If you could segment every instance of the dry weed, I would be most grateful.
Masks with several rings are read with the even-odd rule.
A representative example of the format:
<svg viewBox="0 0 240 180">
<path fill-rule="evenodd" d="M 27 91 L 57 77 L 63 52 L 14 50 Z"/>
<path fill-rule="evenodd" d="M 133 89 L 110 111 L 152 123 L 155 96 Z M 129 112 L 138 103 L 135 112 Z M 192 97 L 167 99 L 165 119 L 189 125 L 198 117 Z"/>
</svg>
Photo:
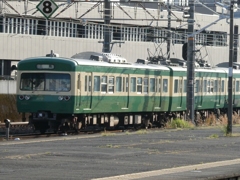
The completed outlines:
<svg viewBox="0 0 240 180">
<path fill-rule="evenodd" d="M 221 115 L 220 116 L 218 119 L 215 114 L 210 114 L 208 118 L 206 118 L 206 119 L 203 123 L 202 121 L 202 125 L 209 126 L 214 126 L 219 125 L 226 126 L 228 123 L 228 119 L 227 114 Z M 233 125 L 234 124 L 240 124 L 240 117 L 235 111 L 232 116 Z"/>
</svg>

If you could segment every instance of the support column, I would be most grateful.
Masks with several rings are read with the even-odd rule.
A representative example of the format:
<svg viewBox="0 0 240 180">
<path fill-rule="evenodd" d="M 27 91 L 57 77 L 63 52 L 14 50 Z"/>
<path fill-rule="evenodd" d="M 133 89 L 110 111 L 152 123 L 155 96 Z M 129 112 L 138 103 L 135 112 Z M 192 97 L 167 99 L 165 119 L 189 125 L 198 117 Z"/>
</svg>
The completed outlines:
<svg viewBox="0 0 240 180">
<path fill-rule="evenodd" d="M 194 89 L 195 71 L 195 52 L 194 54 L 195 48 L 195 35 L 193 34 L 194 30 L 194 17 L 195 7 L 194 0 L 189 0 L 189 7 L 190 7 L 189 11 L 188 28 L 188 42 L 187 65 L 187 114 L 188 120 L 192 121 L 195 125 L 194 108 L 195 104 L 194 93 Z"/>
<path fill-rule="evenodd" d="M 233 66 L 233 19 L 234 15 L 233 8 L 234 0 L 231 0 L 230 11 L 230 29 L 229 34 L 230 32 L 229 43 L 229 66 L 228 83 L 228 118 L 227 133 L 228 135 L 232 135 L 232 122 L 233 104 L 233 96 L 232 98 L 233 92 L 232 93 L 233 86 Z"/>
<path fill-rule="evenodd" d="M 104 36 L 103 49 L 102 51 L 106 53 L 109 53 L 110 51 L 111 36 L 110 29 L 109 24 L 110 26 L 111 12 L 111 4 L 109 0 L 104 0 Z"/>
</svg>

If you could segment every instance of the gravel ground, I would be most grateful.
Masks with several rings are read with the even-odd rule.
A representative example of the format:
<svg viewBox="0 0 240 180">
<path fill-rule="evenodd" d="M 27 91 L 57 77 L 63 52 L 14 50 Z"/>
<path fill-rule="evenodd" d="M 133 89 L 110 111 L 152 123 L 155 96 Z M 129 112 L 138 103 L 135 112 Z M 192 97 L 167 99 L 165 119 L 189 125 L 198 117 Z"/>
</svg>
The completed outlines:
<svg viewBox="0 0 240 180">
<path fill-rule="evenodd" d="M 68 136 L 41 138 L 29 140 L 11 141 L 0 141 L 0 176 L 2 180 L 9 179 L 79 179 L 83 180 L 88 179 L 97 178 L 149 171 L 198 164 L 227 160 L 231 160 L 239 158 L 240 142 L 240 127 L 233 127 L 233 137 L 225 137 L 223 131 L 219 128 L 205 128 L 186 130 L 167 130 L 163 129 L 146 131 L 142 130 L 132 133 L 127 132 L 110 134 L 99 134 L 75 136 Z"/>
</svg>

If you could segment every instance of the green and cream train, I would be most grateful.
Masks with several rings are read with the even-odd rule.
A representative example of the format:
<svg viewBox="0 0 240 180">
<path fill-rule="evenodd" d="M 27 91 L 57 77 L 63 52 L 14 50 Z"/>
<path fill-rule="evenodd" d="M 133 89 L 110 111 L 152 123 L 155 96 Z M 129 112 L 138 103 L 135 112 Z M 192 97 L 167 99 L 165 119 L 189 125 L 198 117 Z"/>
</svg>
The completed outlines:
<svg viewBox="0 0 240 180">
<path fill-rule="evenodd" d="M 105 127 L 146 126 L 163 126 L 169 117 L 185 116 L 186 108 L 187 76 L 187 68 L 183 66 L 172 66 L 146 63 L 146 61 L 140 60 L 135 63 L 127 63 L 126 59 L 114 54 L 102 53 L 86 52 L 75 55 L 71 58 L 53 57 L 35 57 L 22 60 L 18 63 L 17 98 L 17 107 L 19 112 L 25 114 L 30 114 L 29 121 L 35 128 L 43 133 L 46 131 L 56 131 L 70 129 L 79 130 L 94 126 L 107 128 Z M 227 92 L 228 70 L 225 68 L 196 68 L 195 73 L 195 112 L 203 118 L 208 112 L 225 112 L 227 107 Z M 234 70 L 234 94 L 233 92 L 234 107 L 237 111 L 240 106 L 240 70 Z"/>
</svg>

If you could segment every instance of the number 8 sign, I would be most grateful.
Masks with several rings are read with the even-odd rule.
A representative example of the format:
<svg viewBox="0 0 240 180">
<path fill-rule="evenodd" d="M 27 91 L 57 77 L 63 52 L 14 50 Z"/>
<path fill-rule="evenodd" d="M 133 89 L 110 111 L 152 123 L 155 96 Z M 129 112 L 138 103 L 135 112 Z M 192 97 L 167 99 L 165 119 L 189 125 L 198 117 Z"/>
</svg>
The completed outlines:
<svg viewBox="0 0 240 180">
<path fill-rule="evenodd" d="M 51 16 L 58 8 L 57 4 L 52 0 L 42 0 L 37 6 L 36 8 L 44 15 L 47 19 L 51 17 Z"/>
</svg>

